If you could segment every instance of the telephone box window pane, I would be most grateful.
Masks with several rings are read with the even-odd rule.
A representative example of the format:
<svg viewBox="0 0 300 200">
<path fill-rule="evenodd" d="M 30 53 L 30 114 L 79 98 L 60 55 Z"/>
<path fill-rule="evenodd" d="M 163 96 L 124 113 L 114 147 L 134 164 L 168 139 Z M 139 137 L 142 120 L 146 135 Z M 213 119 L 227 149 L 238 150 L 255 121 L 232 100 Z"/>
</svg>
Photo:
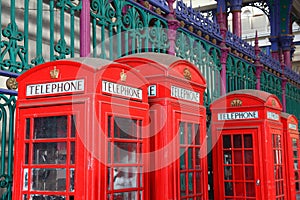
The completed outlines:
<svg viewBox="0 0 300 200">
<path fill-rule="evenodd" d="M 201 187 L 202 189 L 201 180 L 202 182 L 201 177 L 201 173 L 200 172 L 196 172 L 196 192 L 197 194 L 202 193 Z"/>
<path fill-rule="evenodd" d="M 191 172 L 189 173 L 188 174 L 188 185 L 189 191 L 188 189 L 189 194 L 193 194 L 194 193 L 193 186 L 194 185 L 193 182 L 194 178 L 194 174 Z"/>
<path fill-rule="evenodd" d="M 53 117 L 47 117 L 35 118 L 34 121 L 34 137 L 35 139 L 44 138 L 66 138 L 67 134 L 67 116 L 57 116 Z"/>
<path fill-rule="evenodd" d="M 234 148 L 241 148 L 242 146 L 242 136 L 240 135 L 234 135 L 233 138 Z"/>
<path fill-rule="evenodd" d="M 239 164 L 243 163 L 242 160 L 242 151 L 241 150 L 238 150 L 234 151 L 234 164 Z"/>
<path fill-rule="evenodd" d="M 247 148 L 252 148 L 253 147 L 252 142 L 252 135 L 250 134 L 245 134 L 244 137 L 244 147 Z"/>
<path fill-rule="evenodd" d="M 185 196 L 186 194 L 186 173 L 180 173 L 180 184 L 181 192 L 181 196 Z"/>
<path fill-rule="evenodd" d="M 111 142 L 108 142 L 107 145 L 107 157 L 108 163 L 111 163 Z"/>
<path fill-rule="evenodd" d="M 185 162 L 185 148 L 180 148 L 180 168 L 181 170 L 186 169 Z"/>
<path fill-rule="evenodd" d="M 114 137 L 117 138 L 132 139 L 136 139 L 137 135 L 137 120 L 130 119 L 126 118 L 123 118 L 115 117 L 114 126 Z"/>
<path fill-rule="evenodd" d="M 136 155 L 137 153 L 137 144 L 135 143 L 116 142 L 115 142 L 114 145 L 114 163 L 122 163 L 126 164 L 131 163 L 137 163 Z"/>
<path fill-rule="evenodd" d="M 193 139 L 192 128 L 192 124 L 190 123 L 187 124 L 188 131 L 187 135 L 188 133 L 188 144 L 192 144 Z"/>
<path fill-rule="evenodd" d="M 29 139 L 30 137 L 30 120 L 28 117 L 26 120 L 26 139 Z"/>
<path fill-rule="evenodd" d="M 193 169 L 193 148 L 188 148 L 188 167 L 189 169 Z"/>
<path fill-rule="evenodd" d="M 108 116 L 108 123 L 107 121 L 108 125 L 107 123 L 108 127 L 108 138 L 112 137 L 111 136 L 111 129 L 112 131 L 111 126 L 111 121 L 112 117 L 110 116 Z"/>
<path fill-rule="evenodd" d="M 225 196 L 232 196 L 233 194 L 233 186 L 232 182 L 225 182 Z"/>
<path fill-rule="evenodd" d="M 25 164 L 28 164 L 28 160 L 29 158 L 28 159 L 29 155 L 29 145 L 27 142 L 25 145 Z"/>
<path fill-rule="evenodd" d="M 245 150 L 244 153 L 244 157 L 246 165 L 247 164 L 253 164 L 253 154 L 252 150 Z"/>
<path fill-rule="evenodd" d="M 235 180 L 244 180 L 244 167 L 240 166 L 235 166 L 234 169 L 234 174 Z"/>
<path fill-rule="evenodd" d="M 76 134 L 76 118 L 73 114 L 71 117 L 71 137 L 74 138 Z"/>
<path fill-rule="evenodd" d="M 75 164 L 75 142 L 71 142 L 70 145 L 71 145 L 70 148 L 70 162 L 71 164 Z"/>
<path fill-rule="evenodd" d="M 28 168 L 24 168 L 23 173 L 23 190 L 26 191 L 28 190 Z"/>
<path fill-rule="evenodd" d="M 66 170 L 62 168 L 53 169 L 43 168 L 36 168 L 32 169 L 32 186 L 31 186 L 33 191 L 66 191 Z"/>
<path fill-rule="evenodd" d="M 231 164 L 232 162 L 232 155 L 231 151 L 224 151 L 224 164 Z"/>
<path fill-rule="evenodd" d="M 200 132 L 199 125 L 197 124 L 194 125 L 195 133 L 195 145 L 200 145 Z"/>
<path fill-rule="evenodd" d="M 113 188 L 114 190 L 118 190 L 128 188 L 136 188 L 137 186 L 137 167 L 125 167 L 121 166 L 123 167 L 114 167 L 113 170 Z M 110 174 L 111 172 L 109 167 L 109 169 L 109 179 L 111 178 Z M 109 187 L 110 190 L 112 188 L 110 184 Z"/>
<path fill-rule="evenodd" d="M 66 198 L 66 196 L 58 195 L 40 195 L 36 194 L 34 195 L 30 195 L 30 199 L 27 200 L 29 200 L 65 200 Z M 70 196 L 70 200 L 74 200 L 71 198 Z M 27 194 L 26 196 L 26 200 L 28 199 L 27 198 Z"/>
<path fill-rule="evenodd" d="M 75 188 L 75 170 L 76 169 L 72 168 L 70 170 L 70 192 L 74 192 Z"/>
<path fill-rule="evenodd" d="M 224 169 L 224 179 L 227 180 L 232 180 L 232 167 L 229 166 L 225 166 Z"/>
<path fill-rule="evenodd" d="M 201 150 L 200 152 L 200 148 L 196 148 L 195 151 L 195 155 L 196 159 L 195 160 L 195 166 L 196 164 L 195 168 L 197 169 L 200 169 L 200 160 L 201 162 L 200 154 Z"/>
<path fill-rule="evenodd" d="M 252 166 L 245 166 L 245 176 L 246 180 L 254 180 L 254 167 Z"/>
<path fill-rule="evenodd" d="M 231 148 L 231 139 L 230 135 L 223 135 L 223 147 L 224 149 L 229 148 Z"/>
<path fill-rule="evenodd" d="M 116 193 L 112 195 L 110 194 L 108 195 L 108 199 L 111 199 L 112 196 L 112 199 L 117 200 L 135 200 L 139 197 L 137 197 L 137 192 L 122 192 L 120 193 Z"/>
<path fill-rule="evenodd" d="M 66 162 L 66 142 L 61 142 L 57 143 L 53 142 L 54 143 L 34 143 L 33 146 L 33 152 L 34 152 L 33 156 L 34 156 L 33 160 L 33 164 L 65 164 Z"/>
<path fill-rule="evenodd" d="M 179 126 L 180 136 L 180 144 L 185 144 L 185 134 L 184 131 L 185 133 L 184 129 L 185 123 L 181 122 L 180 122 Z"/>
<path fill-rule="evenodd" d="M 251 182 L 247 183 L 246 184 L 246 196 L 249 197 L 255 197 L 255 184 Z"/>
</svg>

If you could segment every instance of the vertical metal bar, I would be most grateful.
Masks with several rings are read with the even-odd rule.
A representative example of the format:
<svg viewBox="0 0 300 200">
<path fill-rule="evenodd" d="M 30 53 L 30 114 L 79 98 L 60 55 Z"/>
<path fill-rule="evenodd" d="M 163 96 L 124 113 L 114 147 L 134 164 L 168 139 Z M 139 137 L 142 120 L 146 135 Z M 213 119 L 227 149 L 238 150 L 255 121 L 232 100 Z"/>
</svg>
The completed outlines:
<svg viewBox="0 0 300 200">
<path fill-rule="evenodd" d="M 75 52 L 74 45 L 74 36 L 75 38 L 74 34 L 75 36 L 74 25 L 74 20 L 75 22 L 74 13 L 74 9 L 71 9 L 70 16 L 71 14 L 70 29 L 71 29 L 70 32 L 70 36 L 71 42 L 70 40 L 71 49 L 70 53 L 71 57 L 74 57 L 74 50 Z"/>
<path fill-rule="evenodd" d="M 96 21 L 94 18 L 92 21 L 92 41 L 93 53 L 93 57 L 96 57 L 97 55 L 96 40 Z M 85 53 L 87 52 L 82 52 Z"/>
<path fill-rule="evenodd" d="M 0 0 L 0 22 L 1 26 L 0 29 L 0 33 L 2 33 L 2 0 Z M 0 34 L 0 43 L 2 40 L 2 34 Z"/>
<path fill-rule="evenodd" d="M 29 22 L 28 24 L 29 8 L 29 0 L 25 0 L 24 5 L 24 47 L 27 51 L 28 52 L 28 26 Z M 24 59 L 27 65 L 28 62 L 28 54 L 27 52 L 24 56 Z"/>
<path fill-rule="evenodd" d="M 54 0 L 50 0 L 49 4 L 50 10 L 50 34 L 49 32 L 50 36 L 50 59 L 51 61 L 54 60 L 54 31 L 55 33 L 54 26 Z"/>
<path fill-rule="evenodd" d="M 43 14 L 43 2 L 42 0 L 38 0 L 37 5 L 37 21 L 36 34 L 37 36 L 36 41 L 37 39 L 36 44 L 36 53 L 37 57 L 42 56 L 42 37 L 43 31 L 42 33 L 43 28 L 42 30 Z"/>
<path fill-rule="evenodd" d="M 10 102 L 8 107 L 10 112 L 9 115 L 9 130 L 8 135 L 9 133 L 8 150 L 8 168 L 7 173 L 8 177 L 12 177 L 13 175 L 13 154 L 14 136 L 14 122 L 15 102 L 11 101 L 16 97 L 10 97 L 10 101 L 14 102 L 13 103 L 12 107 Z M 7 189 L 8 189 L 8 192 L 11 192 L 12 186 L 12 184 L 10 184 Z M 11 200 L 11 195 L 7 195 L 8 199 L 6 200 Z"/>
<path fill-rule="evenodd" d="M 90 51 L 90 44 L 91 40 L 90 31 L 90 0 L 82 0 L 82 7 L 80 15 L 80 56 L 83 57 L 89 56 L 91 52 Z M 96 35 L 93 34 L 94 39 Z M 94 49 L 95 51 L 95 48 Z"/>
</svg>

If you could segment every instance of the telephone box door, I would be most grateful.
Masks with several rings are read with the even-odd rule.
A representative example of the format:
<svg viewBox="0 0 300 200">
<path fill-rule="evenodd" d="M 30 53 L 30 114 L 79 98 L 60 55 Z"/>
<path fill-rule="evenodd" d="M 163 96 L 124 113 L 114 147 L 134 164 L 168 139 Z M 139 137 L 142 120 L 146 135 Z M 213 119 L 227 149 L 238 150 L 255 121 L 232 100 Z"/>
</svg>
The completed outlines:
<svg viewBox="0 0 300 200">
<path fill-rule="evenodd" d="M 84 162 L 77 159 L 82 158 L 84 153 L 82 141 L 78 134 L 79 122 L 84 122 L 79 110 L 74 112 L 71 106 L 51 106 L 44 107 L 20 109 L 20 120 L 19 133 L 24 133 L 17 136 L 20 142 L 16 148 L 19 152 L 18 159 L 22 160 L 21 166 L 14 166 L 22 169 L 17 171 L 22 174 L 17 174 L 20 178 L 20 182 L 18 186 L 21 190 L 16 190 L 17 194 L 20 192 L 18 199 L 26 200 L 45 199 L 71 200 L 82 199 L 84 193 L 79 185 L 84 184 L 74 180 L 80 180 L 78 172 L 82 172 L 84 165 L 78 165 L 79 162 Z"/>
<path fill-rule="evenodd" d="M 219 145 L 222 152 L 221 162 L 223 166 L 218 169 L 223 169 L 220 175 L 224 174 L 222 179 L 223 181 L 219 187 L 224 189 L 219 191 L 224 194 L 224 199 L 240 199 L 242 200 L 259 199 L 261 198 L 260 190 L 259 165 L 258 161 L 259 157 L 257 147 L 257 131 L 249 129 L 250 130 L 226 130 L 222 131 L 220 140 L 223 141 Z"/>
</svg>

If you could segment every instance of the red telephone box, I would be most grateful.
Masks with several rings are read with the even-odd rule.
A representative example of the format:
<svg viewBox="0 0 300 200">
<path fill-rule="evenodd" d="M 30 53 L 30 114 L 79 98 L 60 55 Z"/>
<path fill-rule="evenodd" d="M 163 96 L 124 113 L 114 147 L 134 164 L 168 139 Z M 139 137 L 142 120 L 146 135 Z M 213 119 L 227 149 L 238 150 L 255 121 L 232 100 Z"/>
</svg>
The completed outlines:
<svg viewBox="0 0 300 200">
<path fill-rule="evenodd" d="M 204 106 L 204 91 L 206 87 L 206 81 L 195 66 L 189 62 L 171 55 L 154 53 L 141 53 L 117 59 L 116 62 L 125 63 L 133 67 L 141 73 L 149 81 L 148 94 L 150 109 L 150 119 L 151 153 L 149 154 L 151 162 L 150 199 L 162 200 L 177 199 L 208 199 L 207 161 L 206 158 L 206 110 Z"/>
<path fill-rule="evenodd" d="M 280 117 L 282 107 L 279 100 L 276 96 L 263 91 L 253 90 L 239 90 L 227 94 L 213 102 L 210 107 L 212 114 L 212 139 L 214 147 L 212 152 L 213 156 L 214 198 L 219 200 L 228 199 L 258 199 L 262 200 L 279 199 L 287 199 L 285 184 L 287 184 L 286 179 L 285 150 L 283 146 L 283 129 Z"/>
<path fill-rule="evenodd" d="M 142 128 L 148 123 L 147 81 L 128 66 L 116 63 L 111 63 L 103 59 L 81 58 L 82 59 L 64 60 L 50 62 L 37 66 L 26 72 L 17 79 L 19 86 L 19 93 L 16 112 L 17 116 L 16 125 L 13 200 L 53 199 L 58 200 L 73 200 L 94 199 L 104 200 L 127 199 L 148 200 L 147 187 L 147 175 L 143 173 L 147 162 L 141 154 L 147 150 L 147 142 L 143 139 L 148 133 L 147 129 Z"/>
<path fill-rule="evenodd" d="M 286 199 L 298 199 L 300 196 L 300 168 L 299 164 L 300 158 L 300 146 L 299 137 L 298 126 L 298 122 L 297 118 L 293 115 L 286 113 L 282 112 L 284 113 L 281 113 L 281 119 L 283 126 L 284 141 L 284 145 L 286 149 L 285 154 L 286 152 L 286 162 L 287 168 L 286 172 L 287 182 L 287 192 L 288 198 Z"/>
</svg>

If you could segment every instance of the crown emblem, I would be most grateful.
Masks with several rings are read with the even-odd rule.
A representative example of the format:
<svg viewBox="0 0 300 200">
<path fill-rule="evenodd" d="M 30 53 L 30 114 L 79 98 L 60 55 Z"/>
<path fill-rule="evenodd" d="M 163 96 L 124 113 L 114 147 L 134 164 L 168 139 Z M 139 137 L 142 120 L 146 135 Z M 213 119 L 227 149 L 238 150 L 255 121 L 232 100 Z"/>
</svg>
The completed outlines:
<svg viewBox="0 0 300 200">
<path fill-rule="evenodd" d="M 124 68 L 120 74 L 120 77 L 121 81 L 125 82 L 127 77 L 126 73 L 124 72 Z"/>
<path fill-rule="evenodd" d="M 233 107 L 237 107 L 242 105 L 242 101 L 239 99 L 235 99 L 231 101 L 231 106 Z"/>
<path fill-rule="evenodd" d="M 273 98 L 272 100 L 272 106 L 275 107 L 276 106 L 276 102 Z"/>
<path fill-rule="evenodd" d="M 50 71 L 50 77 L 53 79 L 57 79 L 59 75 L 59 70 L 55 68 L 57 67 L 55 66 L 54 65 L 54 69 Z"/>
<path fill-rule="evenodd" d="M 186 67 L 183 71 L 184 78 L 188 80 L 191 80 L 191 73 L 189 69 L 187 68 Z"/>
</svg>

